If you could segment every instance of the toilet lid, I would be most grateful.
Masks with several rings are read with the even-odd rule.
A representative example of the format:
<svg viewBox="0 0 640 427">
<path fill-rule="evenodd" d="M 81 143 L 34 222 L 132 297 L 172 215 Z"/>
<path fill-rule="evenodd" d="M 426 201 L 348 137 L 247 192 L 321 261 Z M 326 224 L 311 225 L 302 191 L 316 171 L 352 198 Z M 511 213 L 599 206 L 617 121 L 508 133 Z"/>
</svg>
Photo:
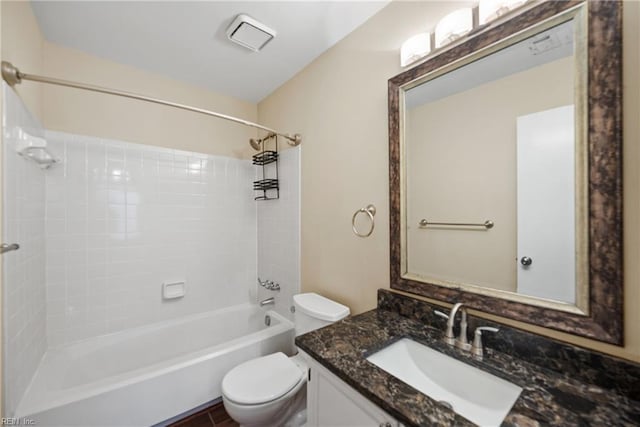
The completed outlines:
<svg viewBox="0 0 640 427">
<path fill-rule="evenodd" d="M 228 399 L 241 404 L 260 404 L 275 400 L 284 395 L 299 383 L 305 373 L 283 353 L 279 352 L 242 363 L 228 372 L 222 380 L 222 392 Z"/>
<path fill-rule="evenodd" d="M 311 317 L 331 322 L 335 322 L 347 317 L 350 313 L 350 309 L 343 305 L 315 293 L 305 293 L 303 294 L 298 294 L 293 296 L 294 303 L 297 309 Z"/>
</svg>

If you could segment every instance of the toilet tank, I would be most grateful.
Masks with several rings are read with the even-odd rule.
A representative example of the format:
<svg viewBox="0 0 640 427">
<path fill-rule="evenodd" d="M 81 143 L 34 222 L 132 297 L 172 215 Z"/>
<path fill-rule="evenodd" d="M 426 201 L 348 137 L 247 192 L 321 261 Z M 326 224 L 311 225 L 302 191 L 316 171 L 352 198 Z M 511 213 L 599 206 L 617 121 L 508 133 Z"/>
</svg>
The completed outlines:
<svg viewBox="0 0 640 427">
<path fill-rule="evenodd" d="M 350 312 L 350 308 L 315 293 L 298 294 L 293 297 L 295 309 L 294 318 L 296 336 L 298 336 L 323 327 L 340 320 L 348 316 Z"/>
</svg>

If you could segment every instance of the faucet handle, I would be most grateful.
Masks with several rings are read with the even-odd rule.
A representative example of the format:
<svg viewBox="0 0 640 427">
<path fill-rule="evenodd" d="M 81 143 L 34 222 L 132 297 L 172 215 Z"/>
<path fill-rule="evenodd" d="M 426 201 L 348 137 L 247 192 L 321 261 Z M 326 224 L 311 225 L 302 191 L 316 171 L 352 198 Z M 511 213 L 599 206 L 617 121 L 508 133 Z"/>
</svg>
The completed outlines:
<svg viewBox="0 0 640 427">
<path fill-rule="evenodd" d="M 473 343 L 471 349 L 472 354 L 478 358 L 482 360 L 483 354 L 482 331 L 492 332 L 496 333 L 499 332 L 499 328 L 485 326 L 475 328 Z"/>
<path fill-rule="evenodd" d="M 437 310 L 433 310 L 434 314 L 438 316 L 448 320 L 450 316 L 441 311 Z"/>
<path fill-rule="evenodd" d="M 477 327 L 474 332 L 475 336 L 480 336 L 482 335 L 482 331 L 494 332 L 495 333 L 499 332 L 499 328 L 492 327 L 486 326 L 480 326 L 482 327 Z"/>
</svg>

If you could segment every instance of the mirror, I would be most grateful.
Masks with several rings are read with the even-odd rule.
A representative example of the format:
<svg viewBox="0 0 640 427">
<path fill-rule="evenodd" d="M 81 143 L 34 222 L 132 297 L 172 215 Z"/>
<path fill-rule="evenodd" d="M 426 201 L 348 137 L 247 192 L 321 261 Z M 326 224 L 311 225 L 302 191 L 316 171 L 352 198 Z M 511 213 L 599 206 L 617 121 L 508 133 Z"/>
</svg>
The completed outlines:
<svg viewBox="0 0 640 427">
<path fill-rule="evenodd" d="M 463 301 L 474 308 L 561 330 L 569 330 L 608 342 L 622 342 L 620 168 L 620 97 L 602 99 L 602 90 L 620 95 L 620 63 L 602 77 L 598 69 L 606 66 L 611 52 L 620 52 L 619 6 L 582 2 L 546 2 L 530 8 L 511 19 L 481 30 L 452 48 L 389 80 L 392 241 L 392 287 L 451 302 Z M 597 150 L 607 150 L 607 159 L 598 157 Z M 604 315 L 615 312 L 613 321 Z M 603 185 L 609 186 L 601 199 Z"/>
<path fill-rule="evenodd" d="M 585 206 L 586 168 L 578 161 L 585 158 L 584 118 L 575 119 L 575 110 L 584 114 L 585 83 L 579 65 L 586 48 L 582 8 L 532 28 L 529 36 L 518 42 L 503 41 L 500 49 L 404 90 L 404 151 L 407 161 L 402 165 L 405 182 L 406 204 L 404 208 L 406 243 L 403 253 L 406 263 L 404 277 L 453 286 L 462 284 L 501 291 L 504 296 L 515 298 L 515 294 L 555 301 L 560 309 L 587 311 L 588 305 L 584 298 L 586 281 L 579 278 L 584 272 L 584 251 L 575 251 L 585 238 L 586 225 L 576 221 L 576 213 Z"/>
</svg>

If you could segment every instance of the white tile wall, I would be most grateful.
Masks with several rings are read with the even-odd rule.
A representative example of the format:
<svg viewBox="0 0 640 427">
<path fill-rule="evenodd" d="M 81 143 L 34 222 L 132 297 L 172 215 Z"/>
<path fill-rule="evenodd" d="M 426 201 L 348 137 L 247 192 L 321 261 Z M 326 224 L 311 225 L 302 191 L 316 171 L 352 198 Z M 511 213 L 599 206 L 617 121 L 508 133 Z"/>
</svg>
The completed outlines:
<svg viewBox="0 0 640 427">
<path fill-rule="evenodd" d="M 3 159 L 3 204 L 4 208 L 2 242 L 21 244 L 19 250 L 2 254 L 3 270 L 3 300 L 5 408 L 5 415 L 12 416 L 47 347 L 45 321 L 45 172 L 34 163 L 18 155 L 15 150 L 17 126 L 34 136 L 43 136 L 42 128 L 26 109 L 17 95 L 3 81 L 2 85 L 4 104 L 3 128 L 4 136 Z"/>
<path fill-rule="evenodd" d="M 4 214 L 3 242 L 20 242 L 21 250 L 4 255 L 4 349 L 6 414 L 11 415 L 29 383 L 48 344 L 54 346 L 170 318 L 246 302 L 252 298 L 262 299 L 276 296 L 276 310 L 289 317 L 293 296 L 300 288 L 300 147 L 282 151 L 279 167 L 281 190 L 279 200 L 255 202 L 251 183 L 256 177 L 256 168 L 248 161 L 47 131 L 43 131 L 14 93 L 3 83 L 5 105 L 4 184 Z M 49 141 L 49 149 L 63 161 L 46 172 L 15 153 L 11 130 L 18 125 L 35 136 L 43 136 Z M 161 291 L 162 282 L 187 281 L 187 295 L 179 300 L 163 301 Z M 261 277 L 281 283 L 281 292 L 273 293 L 255 285 L 258 270 Z"/>
<path fill-rule="evenodd" d="M 259 287 L 258 296 L 260 300 L 273 296 L 277 299 L 275 309 L 281 314 L 291 318 L 290 307 L 293 303 L 292 296 L 300 291 L 300 162 L 301 146 L 284 150 L 280 154 L 279 164 L 280 198 L 276 200 L 258 202 L 258 274 L 262 280 L 273 280 L 281 285 L 281 292 L 273 292 Z"/>
<path fill-rule="evenodd" d="M 52 149 L 62 155 L 64 163 L 46 174 L 47 333 L 50 345 L 57 345 L 183 315 L 247 302 L 256 277 L 256 203 L 253 199 L 252 183 L 256 168 L 248 161 L 47 131 L 46 135 Z M 188 294 L 180 300 L 162 301 L 161 283 L 185 280 Z"/>
</svg>

